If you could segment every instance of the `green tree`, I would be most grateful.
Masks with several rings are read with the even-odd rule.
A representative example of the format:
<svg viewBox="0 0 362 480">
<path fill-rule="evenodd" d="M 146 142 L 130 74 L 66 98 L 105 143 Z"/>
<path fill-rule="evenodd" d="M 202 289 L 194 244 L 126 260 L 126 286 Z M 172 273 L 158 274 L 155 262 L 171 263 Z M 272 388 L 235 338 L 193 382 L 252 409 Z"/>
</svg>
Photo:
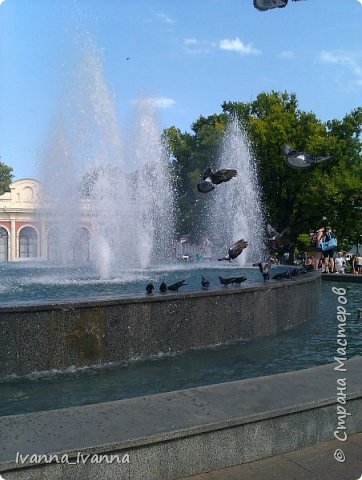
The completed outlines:
<svg viewBox="0 0 362 480">
<path fill-rule="evenodd" d="M 14 176 L 12 167 L 8 166 L 0 161 L 0 195 L 1 195 L 6 192 L 10 191 L 9 187 L 11 183 Z"/>
<path fill-rule="evenodd" d="M 206 167 L 215 165 L 224 131 L 230 117 L 236 115 L 242 123 L 248 135 L 256 161 L 267 218 L 272 225 L 280 229 L 289 227 L 289 241 L 296 244 L 298 235 L 305 234 L 321 225 L 322 219 L 326 217 L 341 241 L 354 242 L 361 231 L 361 206 L 362 178 L 361 141 L 362 109 L 357 108 L 340 120 L 332 120 L 325 123 L 318 119 L 313 112 L 306 112 L 299 109 L 296 95 L 291 92 L 261 92 L 255 100 L 247 103 L 239 102 L 225 102 L 222 106 L 222 114 L 200 117 L 192 126 L 192 133 L 183 133 L 174 126 L 163 132 L 170 149 L 178 195 L 179 216 L 178 223 L 180 233 L 199 233 L 203 228 L 204 196 L 200 195 L 194 186 Z M 295 148 L 316 155 L 333 155 L 333 159 L 306 170 L 293 169 L 285 163 L 284 144 L 289 144 Z"/>
<path fill-rule="evenodd" d="M 345 116 L 342 121 L 334 120 L 327 122 L 327 126 L 330 136 L 334 141 L 334 147 L 338 160 L 331 165 L 331 177 L 334 182 L 334 194 L 330 201 L 331 209 L 329 214 L 332 222 L 336 225 L 336 229 L 341 240 L 350 243 L 361 243 L 357 241 L 362 232 L 362 169 L 361 146 L 362 108 L 358 108 Z"/>
<path fill-rule="evenodd" d="M 299 110 L 295 94 L 272 92 L 259 94 L 255 101 L 248 103 L 223 103 L 223 111 L 238 115 L 249 135 L 257 162 L 264 200 L 270 221 L 280 228 L 290 227 L 290 241 L 295 243 L 299 234 L 308 232 L 312 228 L 318 227 L 323 217 L 327 217 L 327 221 L 332 224 L 337 234 L 344 238 L 353 236 L 352 230 L 360 231 L 360 214 L 362 182 L 361 145 L 360 137 L 361 129 L 361 109 L 354 110 L 341 121 L 333 120 L 325 124 L 316 118 L 314 113 Z M 290 144 L 297 149 L 307 151 L 314 155 L 333 155 L 333 160 L 316 165 L 307 170 L 295 170 L 288 166 L 284 159 L 283 148 L 285 144 Z"/>
</svg>

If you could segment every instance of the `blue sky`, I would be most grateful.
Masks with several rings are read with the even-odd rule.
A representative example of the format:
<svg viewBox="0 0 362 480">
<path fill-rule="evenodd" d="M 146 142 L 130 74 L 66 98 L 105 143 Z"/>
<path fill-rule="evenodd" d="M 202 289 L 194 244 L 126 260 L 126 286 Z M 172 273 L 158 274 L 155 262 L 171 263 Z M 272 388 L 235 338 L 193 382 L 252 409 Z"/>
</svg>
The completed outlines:
<svg viewBox="0 0 362 480">
<path fill-rule="evenodd" d="M 159 107 L 160 128 L 174 125 L 185 132 L 198 117 L 220 112 L 223 101 L 251 101 L 262 91 L 278 90 L 296 93 L 301 110 L 312 111 L 323 121 L 334 118 L 342 119 L 345 114 L 362 104 L 362 4 L 357 0 L 314 0 L 290 1 L 285 8 L 260 12 L 254 8 L 252 0 L 0 0 L 0 161 L 13 167 L 15 178 L 38 177 L 39 157 L 49 134 L 50 126 L 65 101 L 64 86 L 74 74 L 82 44 L 89 38 L 101 53 L 103 75 L 113 103 L 121 130 L 132 118 L 135 102 L 140 95 L 151 96 Z"/>
</svg>

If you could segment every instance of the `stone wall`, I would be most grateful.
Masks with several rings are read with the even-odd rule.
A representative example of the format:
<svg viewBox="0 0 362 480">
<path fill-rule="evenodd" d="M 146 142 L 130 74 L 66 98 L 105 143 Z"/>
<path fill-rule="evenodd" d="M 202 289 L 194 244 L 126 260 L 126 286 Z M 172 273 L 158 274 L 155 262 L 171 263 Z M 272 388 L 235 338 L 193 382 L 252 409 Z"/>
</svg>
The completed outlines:
<svg viewBox="0 0 362 480">
<path fill-rule="evenodd" d="M 22 375 L 35 371 L 45 371 L 53 369 L 64 369 L 71 366 L 79 367 L 110 362 L 119 362 L 137 358 L 145 358 L 162 353 L 178 352 L 262 336 L 273 335 L 307 321 L 317 313 L 320 300 L 320 274 L 308 274 L 301 278 L 267 284 L 217 289 L 206 292 L 180 293 L 105 300 L 100 299 L 82 303 L 67 303 L 27 305 L 0 308 L 0 378 L 12 374 Z"/>
</svg>

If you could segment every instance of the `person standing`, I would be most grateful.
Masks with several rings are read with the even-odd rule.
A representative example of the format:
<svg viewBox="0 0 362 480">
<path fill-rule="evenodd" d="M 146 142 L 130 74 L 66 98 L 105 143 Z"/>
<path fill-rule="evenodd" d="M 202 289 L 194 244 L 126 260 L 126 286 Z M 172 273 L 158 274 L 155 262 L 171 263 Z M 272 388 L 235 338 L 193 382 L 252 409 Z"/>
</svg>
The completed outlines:
<svg viewBox="0 0 362 480">
<path fill-rule="evenodd" d="M 209 260 L 211 259 L 212 253 L 212 249 L 213 245 L 211 241 L 209 239 L 207 235 L 206 235 L 201 245 L 201 254 L 204 259 Z"/>
<path fill-rule="evenodd" d="M 354 271 L 358 274 L 362 274 L 362 257 L 360 253 L 358 252 L 357 252 L 354 258 L 353 264 L 354 263 L 353 267 Z"/>
<path fill-rule="evenodd" d="M 314 232 L 310 232 L 310 244 L 312 248 L 313 254 L 313 256 L 315 260 L 315 269 L 321 268 L 319 266 L 320 261 L 322 258 L 322 250 L 320 246 L 320 243 L 324 234 L 325 234 L 325 230 L 323 226 L 321 228 L 317 230 Z"/>
<path fill-rule="evenodd" d="M 325 273 L 334 273 L 334 258 L 335 252 L 337 248 L 337 238 L 330 226 L 327 226 L 320 242 L 320 246 L 322 250 L 322 255 L 324 260 L 325 266 Z"/>
<path fill-rule="evenodd" d="M 342 251 L 339 251 L 335 260 L 335 266 L 337 273 L 344 274 L 345 272 L 346 261 L 343 255 Z"/>
</svg>

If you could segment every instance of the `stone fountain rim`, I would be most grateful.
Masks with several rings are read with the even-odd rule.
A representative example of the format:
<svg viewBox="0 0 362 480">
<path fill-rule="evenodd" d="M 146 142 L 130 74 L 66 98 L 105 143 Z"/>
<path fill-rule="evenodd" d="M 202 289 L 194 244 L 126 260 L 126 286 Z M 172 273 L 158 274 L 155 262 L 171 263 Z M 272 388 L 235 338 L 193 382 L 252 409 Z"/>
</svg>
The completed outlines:
<svg viewBox="0 0 362 480">
<path fill-rule="evenodd" d="M 275 281 L 271 280 L 270 283 L 253 283 L 247 286 L 233 287 L 235 286 L 227 287 L 211 288 L 206 291 L 182 292 L 161 294 L 157 293 L 150 295 L 143 294 L 102 297 L 94 297 L 90 300 L 74 301 L 75 300 L 41 301 L 37 302 L 29 301 L 18 302 L 11 305 L 8 304 L 0 305 L 0 313 L 13 312 L 57 310 L 70 310 L 76 308 L 97 308 L 101 306 L 108 306 L 126 304 L 141 304 L 145 303 L 179 301 L 185 299 L 208 297 L 219 297 L 238 294 L 251 293 L 262 290 L 267 290 L 286 288 L 290 285 L 295 285 L 309 283 L 311 280 L 321 276 L 321 272 L 311 272 L 304 275 L 303 278 L 295 278 L 279 281 Z"/>
</svg>

